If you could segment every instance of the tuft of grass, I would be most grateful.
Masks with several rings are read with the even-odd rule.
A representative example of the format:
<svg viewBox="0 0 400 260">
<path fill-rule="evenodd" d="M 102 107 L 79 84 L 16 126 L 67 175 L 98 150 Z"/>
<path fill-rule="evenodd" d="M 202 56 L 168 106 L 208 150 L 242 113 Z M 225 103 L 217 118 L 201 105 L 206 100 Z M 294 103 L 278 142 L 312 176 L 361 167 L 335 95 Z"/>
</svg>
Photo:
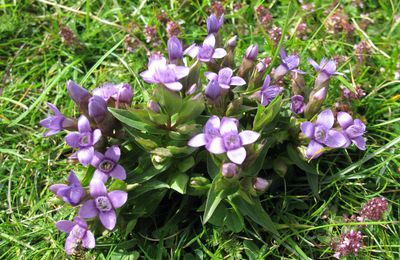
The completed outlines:
<svg viewBox="0 0 400 260">
<path fill-rule="evenodd" d="M 97 239 L 97 249 L 90 252 L 88 257 L 114 258 L 183 259 L 238 259 L 242 258 L 255 259 L 277 258 L 300 259 L 314 259 L 329 258 L 334 253 L 330 248 L 331 239 L 339 236 L 342 231 L 360 224 L 343 222 L 342 215 L 357 213 L 363 203 L 374 196 L 383 196 L 389 200 L 390 208 L 383 221 L 369 223 L 363 229 L 365 246 L 359 256 L 363 259 L 398 259 L 400 240 L 399 218 L 400 120 L 400 81 L 393 79 L 399 54 L 400 33 L 398 17 L 400 1 L 363 1 L 364 8 L 355 7 L 352 1 L 340 1 L 331 12 L 325 12 L 332 5 L 323 1 L 313 1 L 315 12 L 304 11 L 296 1 L 267 1 L 247 1 L 239 12 L 233 12 L 232 8 L 236 1 L 223 1 L 226 10 L 225 36 L 238 35 L 241 40 L 237 49 L 238 61 L 250 43 L 257 42 L 260 47 L 260 56 L 273 55 L 277 64 L 277 49 L 266 40 L 267 33 L 255 22 L 254 8 L 261 4 L 270 8 L 277 26 L 283 27 L 287 40 L 280 42 L 290 51 L 301 53 L 301 67 L 309 68 L 305 61 L 308 56 L 317 60 L 338 55 L 347 57 L 338 70 L 347 74 L 350 84 L 362 86 L 368 95 L 352 105 L 368 124 L 368 148 L 365 152 L 349 149 L 348 161 L 342 161 L 333 153 L 328 153 L 319 161 L 318 198 L 308 188 L 295 182 L 284 183 L 284 188 L 266 195 L 263 205 L 271 214 L 281 233 L 281 239 L 273 236 L 256 226 L 248 226 L 245 232 L 234 234 L 210 225 L 198 226 L 199 219 L 181 225 L 179 218 L 151 234 L 124 232 L 105 233 Z M 68 1 L 39 0 L 35 2 L 28 1 L 0 2 L 0 196 L 1 200 L 0 221 L 0 259 L 65 259 L 63 245 L 66 236 L 55 229 L 54 224 L 57 220 L 73 218 L 73 211 L 61 205 L 48 190 L 49 185 L 65 180 L 69 170 L 84 171 L 77 165 L 71 165 L 67 159 L 69 151 L 60 135 L 46 139 L 42 137 L 44 130 L 38 127 L 38 123 L 47 114 L 46 101 L 52 102 L 68 115 L 77 115 L 76 108 L 66 93 L 65 82 L 72 79 L 91 89 L 105 82 L 130 82 L 134 88 L 136 101 L 140 101 L 148 88 L 137 75 L 147 65 L 147 51 L 166 51 L 166 30 L 156 18 L 162 8 L 168 17 L 181 24 L 182 30 L 181 38 L 186 47 L 194 41 L 200 42 L 206 34 L 205 23 L 210 1 Z M 355 28 L 350 38 L 344 33 L 328 34 L 326 28 L 327 20 L 338 8 L 344 8 Z M 374 46 L 364 62 L 357 62 L 354 56 L 354 45 L 362 39 Z M 145 25 L 155 26 L 160 43 L 156 47 L 146 43 L 141 31 Z M 69 46 L 59 34 L 61 25 L 67 26 L 75 34 L 76 42 Z M 308 25 L 308 39 L 302 40 L 295 36 L 293 30 L 300 20 Z M 330 97 L 339 96 L 341 81 L 332 79 Z M 124 44 L 128 34 L 135 39 L 135 52 L 128 52 Z M 366 30 L 359 27 L 366 12 L 373 22 Z"/>
</svg>

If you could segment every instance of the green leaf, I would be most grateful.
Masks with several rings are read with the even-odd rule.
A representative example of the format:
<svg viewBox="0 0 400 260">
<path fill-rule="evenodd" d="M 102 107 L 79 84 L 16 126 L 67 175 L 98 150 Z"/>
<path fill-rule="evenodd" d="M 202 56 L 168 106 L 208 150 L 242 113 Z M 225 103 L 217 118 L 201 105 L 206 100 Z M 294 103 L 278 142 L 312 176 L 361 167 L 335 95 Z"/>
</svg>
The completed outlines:
<svg viewBox="0 0 400 260">
<path fill-rule="evenodd" d="M 178 173 L 171 179 L 170 184 L 171 189 L 173 189 L 178 192 L 182 194 L 185 194 L 186 192 L 187 186 L 189 179 L 188 175 L 184 173 Z"/>
<path fill-rule="evenodd" d="M 301 155 L 301 153 L 294 145 L 290 144 L 288 144 L 287 147 L 288 156 L 296 166 L 308 173 L 314 174 L 317 175 L 318 173 L 316 169 L 312 163 L 307 163 L 303 158 Z"/>
<path fill-rule="evenodd" d="M 256 131 L 260 131 L 266 126 L 273 121 L 278 114 L 280 110 L 282 102 L 282 95 L 278 95 L 269 105 L 265 107 L 261 105 L 259 105 L 254 121 L 253 126 L 253 130 Z"/>
<path fill-rule="evenodd" d="M 347 81 L 343 76 L 338 75 L 334 78 L 336 78 L 342 83 L 351 91 L 354 93 L 357 93 L 355 86 Z"/>
<path fill-rule="evenodd" d="M 207 196 L 206 204 L 204 213 L 203 218 L 203 223 L 205 223 L 210 219 L 220 202 L 225 198 L 224 191 L 219 187 L 218 182 L 220 182 L 222 176 L 218 175 L 217 176 L 213 181 L 210 189 Z"/>
<path fill-rule="evenodd" d="M 261 169 L 263 165 L 263 163 L 270 147 L 271 147 L 273 143 L 272 139 L 267 139 L 267 140 L 266 144 L 263 145 L 256 151 L 257 155 L 255 162 L 250 164 L 248 168 L 247 166 L 243 171 L 243 176 L 256 176 Z"/>
<path fill-rule="evenodd" d="M 127 186 L 125 182 L 121 180 L 117 179 L 115 179 L 109 188 L 110 191 L 117 190 L 122 190 L 122 191 L 126 190 L 126 186 Z"/>
<path fill-rule="evenodd" d="M 171 116 L 177 113 L 181 110 L 182 104 L 182 98 L 175 92 L 173 92 L 169 90 L 162 86 L 159 86 L 154 92 L 154 97 L 157 102 L 158 102 L 162 109 L 164 109 L 166 113 L 170 116 Z"/>
<path fill-rule="evenodd" d="M 220 172 L 220 168 L 216 165 L 211 154 L 209 153 L 207 153 L 207 169 L 209 176 L 213 179 L 217 176 L 218 176 Z"/>
<path fill-rule="evenodd" d="M 158 190 L 163 189 L 169 189 L 170 187 L 171 186 L 166 183 L 158 180 L 153 179 L 155 180 L 150 180 L 143 184 L 142 184 L 135 188 L 131 191 L 129 191 L 129 199 L 133 199 L 146 193 L 150 191 Z"/>
<path fill-rule="evenodd" d="M 275 226 L 275 225 L 266 211 L 262 207 L 258 197 L 257 198 L 253 198 L 252 204 L 250 204 L 243 199 L 239 196 L 235 196 L 232 198 L 232 202 L 237 206 L 239 210 L 243 215 L 247 216 L 255 222 L 274 234 L 279 235 L 279 234 Z"/>
<path fill-rule="evenodd" d="M 232 208 L 227 208 L 225 211 L 225 227 L 229 230 L 235 233 L 241 232 L 244 229 L 245 225 L 243 218 L 243 217 L 239 212 Z"/>
<path fill-rule="evenodd" d="M 186 100 L 181 109 L 177 117 L 176 124 L 186 123 L 194 119 L 200 115 L 204 110 L 205 106 L 203 100 L 196 100 L 188 99 L 190 100 Z"/>
<path fill-rule="evenodd" d="M 179 171 L 184 172 L 188 171 L 190 169 L 194 166 L 195 162 L 194 158 L 193 157 L 189 157 L 187 158 L 178 164 L 178 167 Z"/>
</svg>

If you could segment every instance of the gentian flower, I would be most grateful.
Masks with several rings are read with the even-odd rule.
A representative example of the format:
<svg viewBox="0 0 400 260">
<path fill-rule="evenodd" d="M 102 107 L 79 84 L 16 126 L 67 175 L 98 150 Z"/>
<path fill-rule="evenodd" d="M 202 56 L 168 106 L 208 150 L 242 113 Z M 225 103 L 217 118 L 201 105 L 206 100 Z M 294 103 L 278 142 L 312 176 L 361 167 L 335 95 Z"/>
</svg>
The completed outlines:
<svg viewBox="0 0 400 260">
<path fill-rule="evenodd" d="M 90 194 L 92 199 L 85 202 L 79 211 L 79 216 L 83 218 L 91 218 L 99 216 L 101 222 L 105 228 L 111 230 L 115 227 L 117 218 L 115 209 L 120 207 L 126 203 L 128 194 L 126 192 L 118 190 L 112 191 L 108 193 L 106 187 L 102 181 L 98 179 L 93 178 L 89 186 Z"/>
<path fill-rule="evenodd" d="M 217 34 L 223 24 L 224 20 L 224 14 L 221 15 L 219 21 L 218 18 L 213 14 L 211 14 L 207 19 L 207 29 L 208 35 L 213 34 Z"/>
<path fill-rule="evenodd" d="M 75 125 L 75 121 L 72 119 L 66 117 L 60 112 L 56 106 L 51 103 L 48 102 L 47 104 L 54 113 L 54 115 L 46 118 L 40 121 L 40 125 L 50 130 L 43 134 L 45 137 L 50 136 L 56 134 L 62 130 L 71 127 Z"/>
<path fill-rule="evenodd" d="M 206 123 L 203 129 L 203 133 L 201 133 L 193 137 L 189 140 L 188 145 L 192 147 L 198 147 L 206 145 L 215 137 L 221 136 L 220 135 L 219 130 L 221 122 L 220 121 L 219 117 L 214 115 L 214 116 L 210 117 Z M 236 119 L 235 123 L 238 124 L 238 122 Z"/>
<path fill-rule="evenodd" d="M 79 180 L 76 176 L 74 172 L 74 171 L 71 170 L 68 179 L 69 185 L 61 184 L 55 184 L 50 186 L 49 189 L 56 195 L 60 197 L 67 203 L 73 206 L 75 206 L 79 205 L 82 200 L 86 194 L 86 193 Z"/>
<path fill-rule="evenodd" d="M 160 113 L 161 109 L 161 108 L 157 102 L 152 100 L 150 100 L 147 105 L 147 108 L 155 113 Z"/>
<path fill-rule="evenodd" d="M 238 39 L 237 35 L 235 35 L 229 39 L 226 43 L 226 47 L 233 51 L 235 48 L 237 44 L 237 37 Z"/>
<path fill-rule="evenodd" d="M 126 180 L 126 174 L 125 170 L 121 165 L 117 163 L 120 158 L 121 152 L 119 146 L 113 145 L 107 149 L 104 155 L 102 153 L 95 151 L 91 164 L 96 168 L 93 177 L 102 180 L 104 183 L 107 182 L 109 176 L 115 179 Z"/>
<path fill-rule="evenodd" d="M 221 95 L 221 93 L 222 91 L 217 79 L 212 79 L 214 80 L 210 80 L 205 90 L 205 93 L 206 97 L 213 101 L 216 101 Z"/>
<path fill-rule="evenodd" d="M 181 42 L 176 36 L 172 36 L 168 41 L 167 46 L 168 48 L 169 60 L 172 62 L 179 59 L 182 59 L 183 55 L 183 48 Z"/>
<path fill-rule="evenodd" d="M 205 75 L 207 79 L 212 80 L 217 80 L 218 83 L 221 88 L 225 89 L 229 89 L 231 85 L 238 86 L 240 86 L 246 84 L 245 80 L 243 78 L 236 76 L 232 76 L 233 74 L 233 70 L 227 67 L 220 70 L 219 70 L 218 74 L 217 74 L 213 72 L 205 72 Z"/>
<path fill-rule="evenodd" d="M 245 58 L 252 61 L 255 61 L 257 57 L 259 49 L 257 44 L 254 44 L 250 46 L 246 49 L 245 56 Z"/>
<path fill-rule="evenodd" d="M 206 145 L 206 148 L 210 153 L 217 154 L 227 153 L 227 157 L 233 162 L 237 164 L 242 164 L 246 157 L 246 149 L 242 146 L 253 143 L 259 138 L 260 134 L 256 132 L 248 130 L 243 131 L 239 133 L 237 128 L 238 124 L 238 119 L 232 118 L 224 117 L 218 125 L 219 121 L 213 118 L 213 124 L 210 126 L 206 126 L 203 134 L 200 134 L 192 138 L 189 142 L 189 146 L 196 147 Z M 219 134 L 215 132 L 215 126 L 219 126 Z M 208 132 L 214 133 L 211 136 Z"/>
<path fill-rule="evenodd" d="M 353 118 L 348 113 L 344 112 L 338 112 L 337 117 L 337 119 L 339 123 L 343 130 L 342 132 L 346 139 L 346 143 L 342 147 L 346 148 L 352 143 L 353 143 L 361 150 L 365 150 L 366 148 L 366 142 L 362 135 L 365 133 L 366 126 L 365 125 L 361 120 L 357 119 L 353 120 Z"/>
<path fill-rule="evenodd" d="M 89 99 L 88 108 L 88 112 L 90 117 L 95 120 L 96 123 L 103 121 L 106 116 L 108 112 L 107 106 L 107 102 L 102 98 L 99 96 L 94 96 Z"/>
<path fill-rule="evenodd" d="M 319 114 L 317 118 L 316 124 L 307 121 L 302 123 L 300 127 L 302 132 L 311 140 L 308 146 L 306 151 L 306 155 L 308 159 L 314 159 L 318 157 L 323 153 L 322 149 L 325 145 L 332 148 L 336 148 L 343 147 L 346 142 L 346 138 L 341 132 L 331 129 L 334 124 L 334 117 L 332 112 L 330 109 L 326 109 Z"/>
<path fill-rule="evenodd" d="M 93 234 L 88 228 L 87 222 L 79 217 L 75 217 L 74 222 L 65 220 L 59 221 L 56 224 L 57 229 L 61 231 L 69 234 L 66 240 L 65 245 L 65 250 L 68 255 L 72 255 L 77 246 L 81 244 L 83 248 L 91 249 L 95 247 L 95 239 Z"/>
<path fill-rule="evenodd" d="M 308 59 L 309 63 L 313 66 L 318 73 L 319 73 L 315 82 L 315 88 L 319 88 L 317 87 L 322 85 L 321 84 L 329 80 L 333 75 L 338 74 L 340 74 L 336 72 L 336 63 L 332 60 L 328 60 L 325 58 L 323 58 L 320 63 L 321 64 L 317 64 L 313 59 L 309 58 Z"/>
<path fill-rule="evenodd" d="M 271 80 L 269 75 L 267 75 L 265 79 L 261 90 L 255 93 L 255 96 L 260 100 L 261 104 L 261 105 L 265 106 L 267 105 L 277 96 L 283 91 L 283 88 L 275 85 L 270 86 L 270 84 Z"/>
<path fill-rule="evenodd" d="M 302 114 L 304 111 L 305 105 L 304 101 L 304 97 L 300 95 L 295 95 L 291 97 L 291 103 L 290 108 L 292 112 L 298 114 Z"/>
<path fill-rule="evenodd" d="M 65 138 L 66 143 L 73 148 L 79 148 L 77 153 L 78 159 L 83 165 L 88 165 L 93 158 L 94 154 L 94 146 L 100 139 L 102 135 L 100 130 L 96 129 L 92 131 L 90 124 L 87 118 L 82 115 L 78 121 L 78 132 L 73 132 L 68 134 Z"/>
<path fill-rule="evenodd" d="M 213 59 L 218 58 L 222 58 L 228 53 L 222 48 L 215 48 L 215 36 L 212 34 L 208 35 L 201 46 L 197 46 L 194 44 L 188 47 L 184 52 L 184 54 L 187 54 L 192 57 L 192 58 L 197 57 L 197 59 L 203 62 L 209 62 Z"/>
<path fill-rule="evenodd" d="M 98 96 L 102 98 L 107 102 L 111 99 L 112 99 L 118 103 L 122 103 L 130 105 L 132 101 L 133 95 L 134 97 L 133 91 L 131 87 L 128 83 L 112 84 L 114 83 L 105 83 L 105 84 L 93 90 L 93 94 L 94 96 Z"/>
<path fill-rule="evenodd" d="M 185 77 L 189 74 L 189 68 L 182 66 L 177 66 L 173 64 L 167 64 L 165 58 L 161 56 L 161 57 L 156 55 L 152 55 L 149 60 L 148 70 L 145 71 L 139 74 L 147 83 L 156 83 L 161 84 L 173 91 L 180 91 L 183 87 L 179 80 Z"/>
<path fill-rule="evenodd" d="M 231 178 L 236 176 L 238 173 L 239 169 L 237 165 L 233 163 L 223 163 L 221 171 L 223 176 L 227 178 Z"/>
<path fill-rule="evenodd" d="M 275 70 L 274 73 L 274 77 L 275 79 L 279 79 L 290 71 L 293 71 L 301 74 L 305 74 L 306 73 L 296 68 L 299 66 L 300 60 L 298 56 L 299 55 L 293 55 L 287 56 L 287 55 L 283 47 L 280 49 L 281 63 Z"/>
<path fill-rule="evenodd" d="M 87 113 L 89 98 L 90 100 L 91 95 L 87 90 L 82 87 L 78 85 L 74 82 L 74 81 L 70 80 L 67 83 L 67 90 L 71 98 L 77 104 L 79 108 L 82 112 Z"/>
<path fill-rule="evenodd" d="M 265 192 L 268 188 L 270 186 L 271 182 L 265 179 L 260 177 L 256 177 L 253 184 L 253 187 L 256 191 L 261 192 Z"/>
</svg>

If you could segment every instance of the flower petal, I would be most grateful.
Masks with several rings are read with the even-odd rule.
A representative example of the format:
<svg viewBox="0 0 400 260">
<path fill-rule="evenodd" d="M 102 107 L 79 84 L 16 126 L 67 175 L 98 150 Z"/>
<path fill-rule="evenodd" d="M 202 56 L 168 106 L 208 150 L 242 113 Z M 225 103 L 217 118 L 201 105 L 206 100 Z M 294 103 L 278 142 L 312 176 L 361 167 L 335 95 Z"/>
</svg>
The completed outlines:
<svg viewBox="0 0 400 260">
<path fill-rule="evenodd" d="M 207 141 L 206 142 L 205 134 L 201 133 L 193 137 L 189 140 L 188 145 L 192 147 L 199 147 L 205 145 L 206 145 Z"/>
<path fill-rule="evenodd" d="M 75 174 L 76 173 L 72 170 L 71 170 L 68 178 L 69 184 L 73 184 L 71 185 L 80 187 L 82 186 L 79 180 Z"/>
<path fill-rule="evenodd" d="M 64 184 L 54 184 L 49 187 L 50 191 L 57 195 L 58 191 L 61 189 L 68 188 L 68 186 Z"/>
<path fill-rule="evenodd" d="M 77 151 L 78 158 L 79 162 L 80 162 L 85 166 L 86 166 L 91 163 L 92 159 L 94 155 L 94 149 L 91 145 L 91 147 L 83 148 Z"/>
<path fill-rule="evenodd" d="M 93 175 L 92 179 L 96 179 L 100 180 L 104 183 L 106 183 L 108 179 L 109 176 L 106 174 L 97 169 L 96 169 Z"/>
<path fill-rule="evenodd" d="M 93 132 L 93 139 L 92 143 L 93 145 L 97 143 L 100 139 L 102 135 L 102 134 L 100 129 L 95 129 Z"/>
<path fill-rule="evenodd" d="M 141 72 L 140 75 L 143 79 L 146 82 L 151 84 L 155 83 L 159 83 L 158 82 L 154 77 L 154 71 L 148 70 Z"/>
<path fill-rule="evenodd" d="M 189 73 L 189 68 L 184 66 L 176 66 L 175 69 L 176 78 L 179 79 L 186 77 Z"/>
<path fill-rule="evenodd" d="M 72 234 L 68 236 L 65 243 L 65 248 L 64 246 L 67 255 L 71 255 L 73 254 L 75 249 L 76 243 L 77 242 L 75 237 Z"/>
<path fill-rule="evenodd" d="M 313 139 L 314 137 L 314 133 L 315 125 L 313 123 L 306 121 L 308 122 L 305 122 L 301 123 L 300 128 L 303 134 L 305 134 L 309 139 Z"/>
<path fill-rule="evenodd" d="M 213 56 L 212 54 L 212 58 L 222 58 L 226 56 L 227 54 L 226 50 L 222 48 L 216 48 L 214 51 Z"/>
<path fill-rule="evenodd" d="M 211 34 L 209 35 L 205 38 L 205 39 L 203 43 L 203 45 L 207 45 L 213 47 L 213 49 L 215 45 L 215 41 L 216 41 L 214 36 L 215 35 Z"/>
<path fill-rule="evenodd" d="M 95 247 L 95 239 L 93 233 L 89 230 L 87 230 L 85 235 L 82 239 L 82 246 L 86 248 L 91 249 Z"/>
<path fill-rule="evenodd" d="M 109 174 L 112 178 L 116 179 L 125 180 L 126 178 L 126 173 L 125 169 L 120 165 L 118 163 L 115 167 Z"/>
<path fill-rule="evenodd" d="M 192 58 L 198 57 L 197 56 L 199 52 L 199 47 L 195 45 L 197 44 L 193 44 L 187 48 L 183 53 L 184 55 L 188 55 Z"/>
<path fill-rule="evenodd" d="M 320 70 L 320 68 L 318 64 L 318 63 L 311 58 L 309 56 L 308 61 L 313 67 L 314 67 L 317 72 L 321 71 Z"/>
<path fill-rule="evenodd" d="M 209 80 L 213 80 L 217 78 L 218 76 L 216 73 L 207 71 L 207 72 L 204 73 L 204 76 Z"/>
<path fill-rule="evenodd" d="M 245 145 L 250 144 L 256 142 L 256 141 L 260 136 L 260 134 L 254 131 L 248 130 L 247 130 L 240 132 L 239 135 L 241 139 L 242 143 L 242 145 Z"/>
<path fill-rule="evenodd" d="M 211 153 L 216 154 L 221 154 L 225 152 L 226 152 L 226 150 L 223 143 L 223 139 L 220 137 L 215 137 L 209 141 L 206 145 L 206 149 Z"/>
<path fill-rule="evenodd" d="M 246 81 L 242 78 L 238 76 L 233 76 L 231 79 L 230 85 L 238 86 L 245 85 L 246 83 Z"/>
<path fill-rule="evenodd" d="M 318 115 L 316 123 L 320 125 L 322 125 L 329 129 L 331 129 L 334 123 L 334 116 L 332 111 L 330 110 L 332 109 L 327 109 L 325 110 L 324 110 Z"/>
<path fill-rule="evenodd" d="M 92 197 L 95 198 L 101 196 L 106 196 L 107 194 L 107 189 L 104 183 L 100 180 L 96 179 L 92 179 L 89 185 L 89 190 Z"/>
<path fill-rule="evenodd" d="M 75 225 L 76 224 L 71 221 L 66 220 L 63 220 L 56 222 L 56 225 L 57 229 L 61 231 L 61 232 L 65 232 L 67 233 L 71 232 L 72 229 Z"/>
<path fill-rule="evenodd" d="M 69 197 L 71 206 L 75 206 L 78 205 L 81 201 L 81 200 L 85 194 L 85 190 L 83 188 L 79 187 L 73 187 L 75 188 L 71 188 Z"/>
<path fill-rule="evenodd" d="M 114 208 L 119 208 L 123 206 L 126 202 L 128 197 L 128 193 L 124 191 L 116 190 L 115 191 L 111 191 L 108 195 L 109 199 L 110 199 L 112 204 Z"/>
<path fill-rule="evenodd" d="M 338 112 L 337 117 L 337 119 L 341 127 L 344 129 L 348 128 L 349 126 L 353 124 L 353 120 L 350 114 L 349 114 L 345 112 Z"/>
<path fill-rule="evenodd" d="M 83 115 L 81 116 L 80 117 L 78 121 L 78 129 L 80 133 L 88 132 L 92 132 L 92 129 L 91 129 L 89 120 L 84 116 Z"/>
<path fill-rule="evenodd" d="M 169 89 L 173 91 L 180 91 L 182 88 L 183 87 L 181 83 L 179 82 L 173 82 L 169 83 L 164 83 L 165 86 Z"/>
<path fill-rule="evenodd" d="M 241 165 L 244 161 L 246 158 L 246 151 L 244 147 L 241 147 L 234 150 L 227 151 L 227 155 L 230 160 L 235 163 L 239 165 Z"/>
<path fill-rule="evenodd" d="M 81 137 L 80 133 L 76 132 L 72 132 L 68 134 L 67 134 L 64 139 L 65 141 L 70 147 L 75 148 L 79 148 L 80 146 L 80 141 Z"/>
<path fill-rule="evenodd" d="M 364 133 L 366 129 L 366 125 L 359 119 L 355 119 L 354 121 L 354 125 L 358 126 L 361 130 L 363 133 Z"/>
<path fill-rule="evenodd" d="M 91 165 L 95 167 L 96 169 L 104 159 L 105 157 L 102 153 L 95 151 L 94 150 L 94 154 L 91 162 Z"/>
<path fill-rule="evenodd" d="M 105 153 L 105 157 L 109 158 L 110 159 L 115 162 L 119 161 L 121 153 L 120 148 L 116 145 L 112 145 L 114 146 L 109 147 Z"/>
<path fill-rule="evenodd" d="M 353 139 L 352 140 L 353 143 L 361 150 L 366 150 L 366 143 L 365 139 L 361 136 L 357 137 Z"/>
<path fill-rule="evenodd" d="M 221 121 L 220 131 L 221 135 L 222 135 L 233 132 L 234 133 L 238 133 L 238 129 L 237 128 L 238 124 L 238 120 L 234 118 L 224 117 Z"/>
<path fill-rule="evenodd" d="M 336 148 L 343 147 L 346 143 L 346 137 L 341 132 L 333 130 L 330 130 L 328 133 L 327 138 L 325 141 L 325 145 L 329 146 L 327 147 Z"/>
<path fill-rule="evenodd" d="M 116 213 L 114 209 L 111 209 L 113 210 L 103 212 L 99 212 L 99 216 L 100 220 L 104 227 L 110 230 L 111 230 L 115 227 L 116 223 Z"/>
<path fill-rule="evenodd" d="M 312 140 L 309 144 L 306 151 L 306 157 L 309 159 L 315 159 L 319 157 L 324 152 L 323 147 L 324 146 L 317 142 Z"/>
<path fill-rule="evenodd" d="M 95 205 L 95 204 L 94 200 L 88 200 L 83 204 L 78 213 L 79 216 L 83 218 L 91 218 L 97 216 L 99 211 L 98 210 Z"/>
</svg>

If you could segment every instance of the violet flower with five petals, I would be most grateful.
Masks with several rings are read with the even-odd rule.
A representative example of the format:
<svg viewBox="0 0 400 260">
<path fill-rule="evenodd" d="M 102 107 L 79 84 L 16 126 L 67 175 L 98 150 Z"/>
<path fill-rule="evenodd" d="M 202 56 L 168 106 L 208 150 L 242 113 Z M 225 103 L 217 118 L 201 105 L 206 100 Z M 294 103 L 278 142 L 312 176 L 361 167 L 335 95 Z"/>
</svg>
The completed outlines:
<svg viewBox="0 0 400 260">
<path fill-rule="evenodd" d="M 121 152 L 119 146 L 113 145 L 107 149 L 104 155 L 102 153 L 95 151 L 95 153 L 91 163 L 96 169 L 94 173 L 93 178 L 101 179 L 104 183 L 107 182 L 109 176 L 115 179 L 126 180 L 126 174 L 125 170 L 121 165 L 117 163 L 120 158 Z"/>
<path fill-rule="evenodd" d="M 73 206 L 75 206 L 79 205 L 86 194 L 86 193 L 79 180 L 76 176 L 74 172 L 74 171 L 71 170 L 68 179 L 69 185 L 63 184 L 55 184 L 50 186 L 49 189 L 56 195 L 62 198 L 62 200 L 69 204 Z"/>
<path fill-rule="evenodd" d="M 183 48 L 181 42 L 176 36 L 172 36 L 168 41 L 167 43 L 169 58 L 170 61 L 173 62 L 179 59 L 182 59 L 183 55 Z"/>
<path fill-rule="evenodd" d="M 334 117 L 333 113 L 330 109 L 326 109 L 319 114 L 315 124 L 308 122 L 303 122 L 300 126 L 302 132 L 311 140 L 307 148 L 306 153 L 306 157 L 309 159 L 314 159 L 320 156 L 323 152 L 323 145 L 333 148 L 338 148 L 343 146 L 346 142 L 346 138 L 341 132 L 331 129 L 334 124 Z"/>
<path fill-rule="evenodd" d="M 218 83 L 221 88 L 225 89 L 229 89 L 231 85 L 238 86 L 240 86 L 246 84 L 245 80 L 242 78 L 238 76 L 233 76 L 233 70 L 227 67 L 220 70 L 219 70 L 218 74 L 217 74 L 213 72 L 205 72 L 205 75 L 207 79 L 212 80 L 217 80 Z"/>
<path fill-rule="evenodd" d="M 134 95 L 133 91 L 131 87 L 128 83 L 112 84 L 114 83 L 106 83 L 101 86 L 96 88 L 92 91 L 94 96 L 98 96 L 102 98 L 107 102 L 111 99 L 112 99 L 118 103 L 124 103 L 130 105 L 132 101 Z"/>
<path fill-rule="evenodd" d="M 301 74 L 305 74 L 306 73 L 296 68 L 299 66 L 300 62 L 298 55 L 290 55 L 288 57 L 283 47 L 280 49 L 281 63 L 275 70 L 274 73 L 274 77 L 275 79 L 279 79 L 290 71 L 296 72 Z"/>
<path fill-rule="evenodd" d="M 353 119 L 350 114 L 349 114 L 345 112 L 338 112 L 337 117 L 337 119 L 339 123 L 343 130 L 342 132 L 346 138 L 346 142 L 343 146 L 343 148 L 347 148 L 351 143 L 353 143 L 361 150 L 365 150 L 366 148 L 366 142 L 363 136 L 362 136 L 365 132 L 366 128 L 365 124 L 360 120 L 358 119 L 353 120 Z"/>
<path fill-rule="evenodd" d="M 106 229 L 112 230 L 115 227 L 117 218 L 115 209 L 123 206 L 127 200 L 128 195 L 125 191 L 115 190 L 108 193 L 106 187 L 102 181 L 95 178 L 90 182 L 89 189 L 92 199 L 85 202 L 80 209 L 78 213 L 80 217 L 85 218 L 91 218 L 99 216 L 100 221 Z"/>
<path fill-rule="evenodd" d="M 183 86 L 179 81 L 181 79 L 185 77 L 189 74 L 189 68 L 182 66 L 177 66 L 174 64 L 168 64 L 165 58 L 161 56 L 156 55 L 152 55 L 149 60 L 148 70 L 141 73 L 140 74 L 144 81 L 148 83 L 154 83 L 161 84 L 173 91 L 180 91 Z"/>
<path fill-rule="evenodd" d="M 218 33 L 220 29 L 223 24 L 224 20 L 224 14 L 221 15 L 219 19 L 213 14 L 211 14 L 207 19 L 207 29 L 208 35 L 213 34 L 214 34 Z"/>
<path fill-rule="evenodd" d="M 269 75 L 267 75 L 267 77 L 265 79 L 261 90 L 256 92 L 255 95 L 260 101 L 262 106 L 266 106 L 267 105 L 277 96 L 283 91 L 283 88 L 275 85 L 270 86 L 271 79 Z"/>
<path fill-rule="evenodd" d="M 192 58 L 197 57 L 197 59 L 203 62 L 209 62 L 213 59 L 218 58 L 222 58 L 228 53 L 222 48 L 215 48 L 215 41 L 216 43 L 215 36 L 212 34 L 208 35 L 201 46 L 197 46 L 194 44 L 188 47 L 184 52 L 184 54 L 187 54 L 192 57 Z"/>
<path fill-rule="evenodd" d="M 68 233 L 68 236 L 65 243 L 65 250 L 68 255 L 72 255 L 76 247 L 81 244 L 83 248 L 91 249 L 95 247 L 95 239 L 93 234 L 88 228 L 87 222 L 79 217 L 75 217 L 74 221 L 61 220 L 56 223 L 57 230 Z"/>
<path fill-rule="evenodd" d="M 96 129 L 93 131 L 87 118 L 82 115 L 78 121 L 78 132 L 73 132 L 68 134 L 65 138 L 66 143 L 73 148 L 78 148 L 77 154 L 79 162 L 86 166 L 92 161 L 94 154 L 94 146 L 100 139 L 102 135 L 100 129 Z"/>
<path fill-rule="evenodd" d="M 50 130 L 43 134 L 45 137 L 50 136 L 56 134 L 62 130 L 66 129 L 67 128 L 72 127 L 75 125 L 75 121 L 72 119 L 66 117 L 60 112 L 56 106 L 51 103 L 48 102 L 47 104 L 54 113 L 54 115 L 48 117 L 40 121 L 40 125 L 45 128 L 49 129 Z"/>
<path fill-rule="evenodd" d="M 303 113 L 305 108 L 304 97 L 300 95 L 295 95 L 291 97 L 291 103 L 290 108 L 293 113 L 297 114 L 301 114 Z"/>
</svg>

